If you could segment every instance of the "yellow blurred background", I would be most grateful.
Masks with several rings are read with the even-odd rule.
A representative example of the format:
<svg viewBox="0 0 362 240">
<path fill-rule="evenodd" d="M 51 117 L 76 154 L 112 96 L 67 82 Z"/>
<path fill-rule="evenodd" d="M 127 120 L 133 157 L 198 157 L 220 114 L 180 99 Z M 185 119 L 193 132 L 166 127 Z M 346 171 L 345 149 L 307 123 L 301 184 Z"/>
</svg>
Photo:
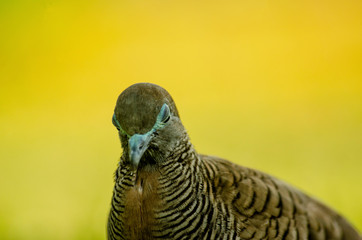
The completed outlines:
<svg viewBox="0 0 362 240">
<path fill-rule="evenodd" d="M 177 104 L 182 119 L 198 152 L 224 157 L 242 165 L 263 170 L 288 182 L 328 204 L 344 215 L 361 231 L 362 225 L 362 2 L 358 0 L 335 1 L 237 0 L 211 1 L 177 0 L 173 1 L 145 0 L 131 1 L 1 0 L 0 8 L 0 239 L 105 239 L 106 222 L 113 186 L 113 175 L 121 150 L 116 131 L 110 121 L 118 94 L 131 84 L 146 81 L 161 85 L 171 93 Z"/>
</svg>

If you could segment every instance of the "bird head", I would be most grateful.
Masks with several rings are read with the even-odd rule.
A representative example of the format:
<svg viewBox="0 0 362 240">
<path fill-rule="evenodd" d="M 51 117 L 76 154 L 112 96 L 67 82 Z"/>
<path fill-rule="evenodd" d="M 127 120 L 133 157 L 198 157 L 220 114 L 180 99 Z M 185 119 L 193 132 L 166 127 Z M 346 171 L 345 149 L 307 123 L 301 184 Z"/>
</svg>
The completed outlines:
<svg viewBox="0 0 362 240">
<path fill-rule="evenodd" d="M 173 100 L 168 92 L 161 87 L 154 84 L 146 83 L 138 83 L 129 87 L 120 94 L 117 101 L 112 121 L 119 133 L 123 150 L 124 157 L 133 168 L 137 168 L 146 165 L 158 164 L 170 155 L 178 142 L 184 137 L 186 133 L 179 117 L 178 112 Z"/>
</svg>

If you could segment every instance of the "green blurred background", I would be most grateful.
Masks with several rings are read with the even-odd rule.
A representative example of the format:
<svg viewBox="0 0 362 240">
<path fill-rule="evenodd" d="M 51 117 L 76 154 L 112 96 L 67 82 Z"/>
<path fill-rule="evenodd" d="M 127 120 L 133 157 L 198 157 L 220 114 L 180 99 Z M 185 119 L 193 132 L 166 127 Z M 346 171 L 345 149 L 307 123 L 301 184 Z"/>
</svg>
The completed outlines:
<svg viewBox="0 0 362 240">
<path fill-rule="evenodd" d="M 349 219 L 358 229 L 362 229 L 362 2 L 358 0 L 334 1 L 329 0 L 307 1 L 266 0 L 180 1 L 140 0 L 136 1 L 2 0 L 0 4 L 0 199 L 0 239 L 105 239 L 106 222 L 113 185 L 113 175 L 121 150 L 116 131 L 110 122 L 117 95 L 132 83 L 148 81 L 161 85 L 171 93 L 177 103 L 181 117 L 198 151 L 227 158 L 237 163 L 262 170 L 287 181 L 330 205 Z"/>
</svg>

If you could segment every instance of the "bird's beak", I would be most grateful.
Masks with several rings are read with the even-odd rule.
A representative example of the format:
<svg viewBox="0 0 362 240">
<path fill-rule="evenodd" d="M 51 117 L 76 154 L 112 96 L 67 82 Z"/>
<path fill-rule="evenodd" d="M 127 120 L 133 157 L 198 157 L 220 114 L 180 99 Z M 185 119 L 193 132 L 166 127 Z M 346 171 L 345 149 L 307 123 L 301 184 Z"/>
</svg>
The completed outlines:
<svg viewBox="0 0 362 240">
<path fill-rule="evenodd" d="M 152 135 L 149 133 L 147 133 L 142 135 L 140 134 L 134 134 L 129 140 L 129 159 L 132 166 L 136 169 L 137 169 L 139 163 L 144 153 L 147 149 L 149 145 L 150 140 L 152 139 Z"/>
</svg>

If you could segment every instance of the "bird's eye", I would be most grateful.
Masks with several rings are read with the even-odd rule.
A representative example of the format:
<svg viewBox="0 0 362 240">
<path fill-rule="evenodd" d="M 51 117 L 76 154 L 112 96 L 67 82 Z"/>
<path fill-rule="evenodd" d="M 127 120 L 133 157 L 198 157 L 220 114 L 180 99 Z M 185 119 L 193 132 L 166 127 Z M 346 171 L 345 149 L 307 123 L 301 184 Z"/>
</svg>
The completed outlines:
<svg viewBox="0 0 362 240">
<path fill-rule="evenodd" d="M 155 132 L 160 129 L 164 127 L 166 123 L 170 120 L 171 116 L 170 110 L 167 104 L 165 102 L 162 107 L 157 117 L 155 125 L 153 127 L 152 131 Z"/>
<path fill-rule="evenodd" d="M 170 118 L 170 115 L 168 115 L 168 117 L 161 122 L 165 123 L 168 122 Z"/>
<path fill-rule="evenodd" d="M 164 104 L 161 109 L 159 115 L 160 122 L 165 123 L 169 121 L 170 117 L 170 110 L 167 104 Z"/>
<path fill-rule="evenodd" d="M 112 118 L 112 122 L 113 124 L 120 133 L 127 136 L 128 138 L 129 136 L 121 127 L 121 126 L 116 117 L 115 114 L 114 114 Z"/>
<path fill-rule="evenodd" d="M 116 127 L 119 132 L 120 130 L 120 125 L 117 119 L 116 118 L 115 113 L 112 118 L 112 122 L 115 127 Z"/>
</svg>

